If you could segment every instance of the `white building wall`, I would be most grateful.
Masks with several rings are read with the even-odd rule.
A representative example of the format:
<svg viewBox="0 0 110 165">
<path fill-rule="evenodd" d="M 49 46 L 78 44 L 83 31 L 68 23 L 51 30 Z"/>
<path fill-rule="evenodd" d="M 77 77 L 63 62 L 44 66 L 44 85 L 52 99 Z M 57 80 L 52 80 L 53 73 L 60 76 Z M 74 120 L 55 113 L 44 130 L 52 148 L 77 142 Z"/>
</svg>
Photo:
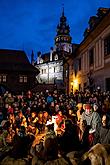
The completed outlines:
<svg viewBox="0 0 110 165">
<path fill-rule="evenodd" d="M 54 84 L 54 82 L 56 79 L 59 80 L 63 80 L 63 61 L 56 61 L 47 63 L 43 64 L 40 64 L 35 67 L 38 68 L 40 71 L 39 76 L 38 74 L 37 79 L 39 83 Z M 44 71 L 45 69 L 45 72 L 42 72 L 42 70 Z"/>
</svg>

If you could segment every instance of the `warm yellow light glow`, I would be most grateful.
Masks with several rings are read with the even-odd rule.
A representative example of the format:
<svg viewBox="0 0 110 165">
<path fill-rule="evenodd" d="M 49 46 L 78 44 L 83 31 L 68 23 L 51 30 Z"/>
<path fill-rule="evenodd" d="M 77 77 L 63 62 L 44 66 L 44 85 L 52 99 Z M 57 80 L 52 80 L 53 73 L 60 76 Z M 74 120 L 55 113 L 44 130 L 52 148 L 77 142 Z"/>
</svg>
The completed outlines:
<svg viewBox="0 0 110 165">
<path fill-rule="evenodd" d="M 76 78 L 74 81 L 74 84 L 78 84 L 78 80 Z"/>
<path fill-rule="evenodd" d="M 75 89 L 78 89 L 78 80 L 76 78 L 73 82 L 73 85 Z"/>
<path fill-rule="evenodd" d="M 71 83 L 71 86 L 73 86 L 73 80 Z"/>
</svg>

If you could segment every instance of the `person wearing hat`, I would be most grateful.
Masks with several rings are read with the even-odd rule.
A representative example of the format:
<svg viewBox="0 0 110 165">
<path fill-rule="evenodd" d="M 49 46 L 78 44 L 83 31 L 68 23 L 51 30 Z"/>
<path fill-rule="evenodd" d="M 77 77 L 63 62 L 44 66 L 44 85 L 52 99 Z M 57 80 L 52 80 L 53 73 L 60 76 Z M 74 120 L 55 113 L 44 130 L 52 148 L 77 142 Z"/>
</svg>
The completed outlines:
<svg viewBox="0 0 110 165">
<path fill-rule="evenodd" d="M 91 131 L 93 131 L 94 132 L 98 126 L 99 127 L 101 124 L 101 120 L 100 116 L 97 112 L 92 110 L 92 108 L 90 104 L 86 104 L 85 106 L 85 110 L 82 114 L 82 120 L 86 120 L 87 124 L 87 125 L 91 127 Z"/>
<path fill-rule="evenodd" d="M 94 135 L 97 129 L 98 128 L 99 128 L 101 124 L 101 120 L 100 116 L 97 112 L 92 110 L 92 108 L 90 104 L 86 104 L 85 106 L 85 110 L 82 114 L 82 120 L 85 120 L 87 123 L 88 128 L 89 126 L 89 137 L 88 135 L 89 143 L 90 148 L 93 144 L 94 139 Z"/>
</svg>

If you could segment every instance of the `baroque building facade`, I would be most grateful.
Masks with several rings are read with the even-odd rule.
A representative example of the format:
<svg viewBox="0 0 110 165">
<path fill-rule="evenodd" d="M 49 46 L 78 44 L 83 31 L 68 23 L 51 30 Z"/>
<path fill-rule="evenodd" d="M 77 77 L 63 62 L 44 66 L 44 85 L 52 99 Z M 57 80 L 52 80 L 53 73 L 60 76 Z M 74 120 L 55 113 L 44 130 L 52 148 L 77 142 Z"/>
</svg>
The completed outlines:
<svg viewBox="0 0 110 165">
<path fill-rule="evenodd" d="M 103 90 L 109 90 L 110 92 L 110 9 L 108 8 L 99 8 L 97 12 L 96 16 L 94 16 L 90 17 L 89 23 L 89 27 L 85 30 L 84 35 L 84 39 L 80 44 L 76 50 L 75 55 L 74 53 L 74 58 L 71 59 L 73 62 L 70 64 L 73 69 L 70 69 L 70 75 L 71 79 L 69 82 L 70 91 L 69 92 L 77 90 L 84 90 L 85 88 L 89 88 L 92 90 L 99 88 Z"/>
</svg>

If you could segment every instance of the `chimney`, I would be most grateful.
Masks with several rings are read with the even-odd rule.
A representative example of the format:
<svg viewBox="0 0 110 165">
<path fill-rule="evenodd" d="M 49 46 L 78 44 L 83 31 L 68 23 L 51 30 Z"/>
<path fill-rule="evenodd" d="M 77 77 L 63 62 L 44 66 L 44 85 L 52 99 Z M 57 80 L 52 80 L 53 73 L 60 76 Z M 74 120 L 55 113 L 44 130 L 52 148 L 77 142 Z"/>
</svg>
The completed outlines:
<svg viewBox="0 0 110 165">
<path fill-rule="evenodd" d="M 52 58 L 53 52 L 53 47 L 51 47 L 50 50 L 50 61 L 52 61 L 52 60 L 53 56 Z"/>
</svg>

